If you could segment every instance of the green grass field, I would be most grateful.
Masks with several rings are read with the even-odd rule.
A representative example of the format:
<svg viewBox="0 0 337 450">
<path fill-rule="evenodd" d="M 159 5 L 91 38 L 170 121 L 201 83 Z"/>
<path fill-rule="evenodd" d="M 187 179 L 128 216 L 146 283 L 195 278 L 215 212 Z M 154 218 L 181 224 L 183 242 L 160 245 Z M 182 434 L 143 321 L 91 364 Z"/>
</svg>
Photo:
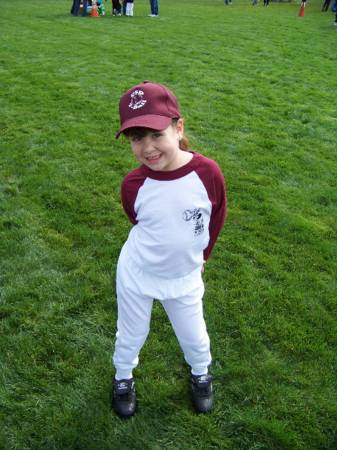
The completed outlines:
<svg viewBox="0 0 337 450">
<path fill-rule="evenodd" d="M 337 318 L 336 296 L 337 251 L 336 232 L 337 208 L 337 116 L 336 29 L 332 12 L 320 13 L 321 1 L 309 0 L 303 19 L 298 17 L 299 3 L 271 3 L 268 8 L 241 0 L 226 8 L 221 0 L 160 0 L 160 18 L 150 19 L 148 0 L 135 0 L 135 17 L 112 18 L 109 2 L 105 18 L 71 17 L 69 0 L 14 0 L 1 3 L 0 26 L 0 98 L 0 450 L 190 450 L 194 449 L 265 450 L 335 450 L 337 446 Z M 125 140 L 113 140 L 118 126 L 118 99 L 127 88 L 144 79 L 165 83 L 177 94 L 186 122 L 186 132 L 194 149 L 218 161 L 226 177 L 229 205 L 228 220 L 205 271 L 205 314 L 211 339 L 217 403 L 212 415 L 194 415 L 190 399 L 188 371 L 168 320 L 159 304 L 154 307 L 151 333 L 141 353 L 140 364 L 135 373 L 139 402 L 139 413 L 129 421 L 119 420 L 110 410 L 111 362 L 116 320 L 114 281 L 117 256 L 131 226 L 121 208 L 119 190 L 122 177 L 136 165 Z"/>
</svg>

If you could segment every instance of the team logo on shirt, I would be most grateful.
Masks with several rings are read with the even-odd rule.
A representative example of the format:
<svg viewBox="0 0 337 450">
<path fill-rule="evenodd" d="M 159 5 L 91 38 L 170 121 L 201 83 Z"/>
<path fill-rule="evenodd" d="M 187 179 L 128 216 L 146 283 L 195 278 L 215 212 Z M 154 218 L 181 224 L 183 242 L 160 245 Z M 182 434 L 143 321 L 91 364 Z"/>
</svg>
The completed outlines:
<svg viewBox="0 0 337 450">
<path fill-rule="evenodd" d="M 135 90 L 135 91 L 131 93 L 129 107 L 134 110 L 141 108 L 145 105 L 147 101 L 144 97 L 144 92 L 141 90 Z"/>
<path fill-rule="evenodd" d="M 196 208 L 192 210 L 188 210 L 188 209 L 183 212 L 183 219 L 188 222 L 188 221 L 192 220 L 193 221 L 194 229 L 194 235 L 197 236 L 203 233 L 204 229 L 204 222 L 202 213 L 200 209 L 201 208 Z"/>
</svg>

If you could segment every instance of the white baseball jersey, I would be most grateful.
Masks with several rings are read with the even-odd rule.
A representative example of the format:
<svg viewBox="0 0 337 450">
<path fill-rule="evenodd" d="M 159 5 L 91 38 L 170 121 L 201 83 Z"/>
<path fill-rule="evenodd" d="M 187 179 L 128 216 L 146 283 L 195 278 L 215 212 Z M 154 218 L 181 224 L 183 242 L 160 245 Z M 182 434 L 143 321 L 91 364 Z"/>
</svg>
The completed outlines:
<svg viewBox="0 0 337 450">
<path fill-rule="evenodd" d="M 129 173 L 123 181 L 121 193 L 123 206 L 130 220 L 134 225 L 126 242 L 127 252 L 129 256 L 138 267 L 158 277 L 170 279 L 183 277 L 202 266 L 209 256 L 224 222 L 226 211 L 226 195 L 223 175 L 215 162 L 197 153 L 193 153 L 192 160 L 182 167 L 172 171 L 155 171 L 143 165 Z"/>
</svg>

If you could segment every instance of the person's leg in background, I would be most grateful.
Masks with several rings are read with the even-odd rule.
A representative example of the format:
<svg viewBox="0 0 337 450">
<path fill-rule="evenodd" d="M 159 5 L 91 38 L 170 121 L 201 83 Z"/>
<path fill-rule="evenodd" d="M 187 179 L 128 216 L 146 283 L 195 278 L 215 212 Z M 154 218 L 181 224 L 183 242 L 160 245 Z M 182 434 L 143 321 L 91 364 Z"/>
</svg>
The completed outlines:
<svg viewBox="0 0 337 450">
<path fill-rule="evenodd" d="M 151 14 L 151 16 L 158 16 L 158 0 L 150 0 Z"/>
<path fill-rule="evenodd" d="M 74 0 L 72 6 L 71 10 L 71 14 L 75 16 L 78 16 L 79 11 L 80 7 L 80 0 Z"/>
</svg>

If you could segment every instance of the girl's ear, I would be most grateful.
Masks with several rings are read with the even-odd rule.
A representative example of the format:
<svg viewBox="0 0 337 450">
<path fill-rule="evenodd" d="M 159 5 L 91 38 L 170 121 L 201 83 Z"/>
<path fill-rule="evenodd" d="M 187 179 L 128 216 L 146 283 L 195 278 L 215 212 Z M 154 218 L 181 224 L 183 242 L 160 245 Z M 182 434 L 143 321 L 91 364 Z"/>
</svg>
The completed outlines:
<svg viewBox="0 0 337 450">
<path fill-rule="evenodd" d="M 181 139 L 183 138 L 184 130 L 184 120 L 183 118 L 179 118 L 176 124 L 176 128 L 178 135 L 179 139 Z"/>
</svg>

